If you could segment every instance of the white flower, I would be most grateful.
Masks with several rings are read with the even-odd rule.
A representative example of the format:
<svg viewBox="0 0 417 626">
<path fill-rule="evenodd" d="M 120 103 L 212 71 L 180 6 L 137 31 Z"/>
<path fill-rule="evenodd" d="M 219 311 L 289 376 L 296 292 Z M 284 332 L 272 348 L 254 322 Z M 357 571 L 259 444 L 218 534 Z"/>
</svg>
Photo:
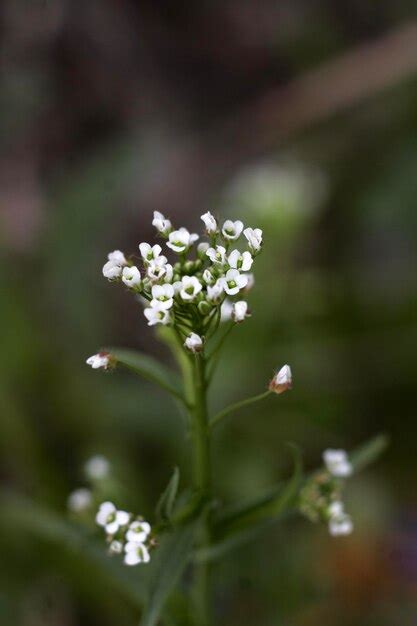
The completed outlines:
<svg viewBox="0 0 417 626">
<path fill-rule="evenodd" d="M 243 322 L 246 317 L 249 316 L 248 310 L 248 306 L 246 301 L 238 301 L 233 304 L 233 307 L 231 316 L 234 322 L 238 323 Z"/>
<path fill-rule="evenodd" d="M 201 337 L 197 334 L 195 333 L 191 333 L 186 339 L 184 343 L 184 346 L 189 350 L 194 353 L 199 352 L 202 350 L 203 345 L 203 341 Z"/>
<path fill-rule="evenodd" d="M 105 352 L 101 352 L 96 354 L 89 357 L 85 362 L 94 369 L 102 368 L 107 370 L 110 360 L 110 354 Z"/>
<path fill-rule="evenodd" d="M 154 211 L 152 225 L 162 234 L 167 235 L 171 231 L 172 227 L 170 220 L 166 219 L 164 215 L 158 211 Z"/>
<path fill-rule="evenodd" d="M 123 270 L 122 265 L 118 264 L 113 261 L 109 260 L 105 264 L 102 269 L 103 276 L 109 280 L 115 280 L 121 276 Z"/>
<path fill-rule="evenodd" d="M 216 303 L 220 302 L 222 296 L 224 291 L 223 283 L 221 279 L 220 280 L 219 278 L 213 286 L 208 285 L 207 288 L 207 299 L 209 302 Z"/>
<path fill-rule="evenodd" d="M 108 535 L 114 535 L 118 531 L 120 527 L 128 524 L 130 517 L 127 512 L 117 510 L 114 504 L 110 502 L 105 502 L 100 505 L 99 510 L 96 516 L 96 523 L 104 528 Z"/>
<path fill-rule="evenodd" d="M 126 536 L 127 541 L 131 542 L 142 543 L 146 540 L 151 531 L 151 527 L 149 523 L 145 521 L 133 521 L 129 526 Z"/>
<path fill-rule="evenodd" d="M 150 557 L 149 552 L 146 546 L 142 543 L 133 542 L 129 541 L 125 546 L 125 552 L 124 563 L 127 565 L 132 566 L 136 565 L 140 563 L 147 563 L 150 561 Z"/>
<path fill-rule="evenodd" d="M 124 267 L 122 274 L 122 281 L 126 286 L 131 288 L 139 286 L 141 283 L 141 276 L 139 270 L 135 265 L 130 267 Z"/>
<path fill-rule="evenodd" d="M 84 468 L 87 477 L 92 480 L 100 480 L 105 478 L 108 476 L 110 468 L 110 464 L 107 458 L 102 455 L 96 455 L 92 457 L 85 463 Z"/>
<path fill-rule="evenodd" d="M 209 248 L 206 253 L 206 254 L 214 264 L 224 265 L 224 264 L 226 260 L 226 249 L 222 246 L 219 245 L 215 247 L 217 248 Z"/>
<path fill-rule="evenodd" d="M 182 299 L 188 301 L 192 301 L 198 294 L 202 289 L 202 285 L 199 281 L 195 276 L 183 276 L 182 281 L 182 287 L 180 293 Z"/>
<path fill-rule="evenodd" d="M 197 254 L 199 258 L 203 259 L 206 255 L 206 253 L 209 247 L 209 243 L 207 242 L 200 242 L 197 247 Z"/>
<path fill-rule="evenodd" d="M 326 449 L 323 454 L 323 459 L 327 469 L 333 476 L 338 477 L 348 477 L 352 474 L 353 470 L 352 465 L 349 460 L 346 451 L 341 449 Z"/>
<path fill-rule="evenodd" d="M 79 488 L 70 493 L 68 497 L 67 504 L 70 511 L 77 513 L 81 512 L 87 509 L 91 506 L 92 500 L 92 493 L 90 489 L 84 488 Z"/>
<path fill-rule="evenodd" d="M 262 230 L 258 228 L 253 229 L 251 228 L 246 228 L 244 231 L 244 235 L 247 239 L 250 250 L 254 254 L 260 251 L 262 244 Z"/>
<path fill-rule="evenodd" d="M 246 276 L 242 274 L 241 275 L 237 269 L 229 269 L 226 274 L 226 276 L 220 279 L 222 283 L 223 287 L 225 291 L 228 295 L 235 295 L 242 289 L 246 287 L 248 280 Z"/>
<path fill-rule="evenodd" d="M 161 246 L 157 244 L 153 246 L 145 242 L 139 243 L 139 249 L 142 257 L 145 263 L 149 263 L 150 261 L 154 260 L 159 257 L 162 250 Z"/>
<path fill-rule="evenodd" d="M 108 260 L 112 262 L 117 265 L 123 266 L 127 264 L 127 262 L 125 256 L 123 252 L 119 250 L 116 250 L 108 254 Z"/>
<path fill-rule="evenodd" d="M 238 251 L 240 250 L 234 249 L 230 254 L 228 258 L 228 262 L 231 268 L 238 269 L 244 272 L 246 272 L 250 270 L 252 266 L 253 260 L 251 253 L 247 251 L 243 252 L 243 254 Z"/>
<path fill-rule="evenodd" d="M 291 369 L 289 365 L 284 365 L 275 375 L 270 383 L 269 388 L 272 391 L 278 394 L 280 394 L 287 390 L 292 388 L 292 374 Z"/>
<path fill-rule="evenodd" d="M 215 233 L 217 230 L 217 224 L 216 220 L 210 212 L 209 211 L 207 212 L 201 216 L 201 220 L 204 222 L 206 229 L 207 234 L 211 235 Z"/>
<path fill-rule="evenodd" d="M 169 240 L 166 245 L 175 252 L 179 253 L 183 252 L 189 248 L 199 237 L 197 234 L 190 234 L 186 228 L 180 228 L 179 230 L 171 232 L 169 235 Z"/>
<path fill-rule="evenodd" d="M 109 546 L 109 550 L 110 554 L 121 554 L 123 551 L 123 544 L 121 541 L 117 540 L 113 540 L 110 544 Z"/>
<path fill-rule="evenodd" d="M 163 309 L 158 306 L 152 306 L 144 309 L 144 314 L 148 321 L 148 326 L 153 326 L 157 324 L 161 324 L 166 325 L 170 323 L 171 319 L 168 309 Z"/>
<path fill-rule="evenodd" d="M 151 307 L 155 307 L 159 309 L 169 309 L 173 306 L 174 288 L 171 284 L 165 284 L 163 285 L 156 285 L 152 287 L 152 296 Z"/>
<path fill-rule="evenodd" d="M 234 222 L 231 220 L 226 220 L 223 225 L 222 230 L 223 237 L 229 240 L 235 240 L 239 238 L 243 230 L 244 226 L 242 222 L 238 220 Z"/>
<path fill-rule="evenodd" d="M 203 279 L 207 285 L 213 285 L 216 281 L 215 277 L 209 269 L 205 269 L 203 273 Z"/>
<path fill-rule="evenodd" d="M 328 525 L 329 533 L 333 536 L 345 536 L 351 534 L 353 530 L 353 522 L 350 516 L 342 511 L 340 513 L 332 515 L 329 520 Z"/>
<path fill-rule="evenodd" d="M 226 322 L 231 320 L 232 313 L 233 309 L 233 304 L 230 300 L 226 299 L 225 299 L 222 304 L 220 310 L 221 316 L 220 321 L 222 322 Z"/>
<path fill-rule="evenodd" d="M 167 263 L 167 258 L 164 256 L 160 256 L 155 259 L 151 260 L 147 268 L 147 274 L 148 278 L 152 281 L 157 281 L 166 276 L 171 274 L 172 266 Z"/>
</svg>

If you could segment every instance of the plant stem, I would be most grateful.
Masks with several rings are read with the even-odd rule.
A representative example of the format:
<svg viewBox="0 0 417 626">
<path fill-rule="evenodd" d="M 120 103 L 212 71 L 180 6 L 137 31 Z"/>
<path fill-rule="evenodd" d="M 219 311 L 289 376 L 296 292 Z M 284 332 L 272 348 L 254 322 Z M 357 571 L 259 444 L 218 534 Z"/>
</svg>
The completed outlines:
<svg viewBox="0 0 417 626">
<path fill-rule="evenodd" d="M 191 423 L 193 442 L 193 479 L 195 489 L 205 498 L 209 500 L 211 493 L 211 472 L 207 400 L 207 386 L 204 356 L 197 354 L 195 360 L 194 395 L 191 413 Z M 210 585 L 209 576 L 209 567 L 206 562 L 196 565 L 195 576 L 194 597 L 196 616 L 198 626 L 210 626 L 210 606 L 209 589 Z M 204 515 L 200 541 L 200 545 L 207 549 L 210 545 L 209 511 Z"/>
<path fill-rule="evenodd" d="M 272 391 L 268 389 L 268 390 L 260 394 L 251 397 L 237 402 L 227 407 L 216 415 L 211 419 L 209 424 L 211 429 L 222 419 L 227 415 L 243 407 L 266 398 Z"/>
</svg>

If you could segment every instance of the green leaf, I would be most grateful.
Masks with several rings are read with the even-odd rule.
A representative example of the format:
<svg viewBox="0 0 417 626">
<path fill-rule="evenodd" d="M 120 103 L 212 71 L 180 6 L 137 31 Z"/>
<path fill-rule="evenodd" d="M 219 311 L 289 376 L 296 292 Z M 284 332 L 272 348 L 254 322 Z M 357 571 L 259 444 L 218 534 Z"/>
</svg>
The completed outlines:
<svg viewBox="0 0 417 626">
<path fill-rule="evenodd" d="M 171 517 L 179 485 L 180 473 L 178 468 L 176 466 L 167 486 L 160 497 L 156 507 L 156 514 L 159 521 L 164 522 L 169 521 Z"/>
<path fill-rule="evenodd" d="M 175 397 L 183 401 L 184 399 L 179 380 L 177 374 L 164 366 L 151 356 L 130 349 L 110 348 L 105 349 L 116 359 L 117 363 L 125 367 L 146 379 L 157 384 Z"/>
<path fill-rule="evenodd" d="M 150 591 L 148 600 L 139 626 L 155 626 L 157 623 L 166 601 L 179 580 L 187 565 L 192 551 L 194 541 L 196 526 L 196 522 L 182 527 L 171 533 L 164 536 L 159 547 L 155 552 L 153 567 L 153 574 L 150 584 Z"/>
<path fill-rule="evenodd" d="M 137 577 L 123 565 L 121 561 L 108 555 L 104 536 L 99 543 L 84 527 L 70 522 L 44 507 L 33 502 L 25 497 L 2 493 L 0 497 L 0 527 L 3 533 L 10 532 L 10 528 L 22 530 L 25 535 L 31 534 L 36 537 L 58 545 L 62 550 L 66 550 L 79 559 L 96 568 L 98 575 L 106 577 L 111 581 L 112 587 L 129 600 L 138 608 L 143 607 L 146 596 L 146 588 L 145 581 Z"/>
<path fill-rule="evenodd" d="M 350 454 L 350 459 L 355 472 L 358 472 L 364 469 L 369 465 L 375 462 L 387 448 L 389 444 L 389 439 L 387 435 L 383 434 L 379 434 L 358 448 Z"/>
</svg>

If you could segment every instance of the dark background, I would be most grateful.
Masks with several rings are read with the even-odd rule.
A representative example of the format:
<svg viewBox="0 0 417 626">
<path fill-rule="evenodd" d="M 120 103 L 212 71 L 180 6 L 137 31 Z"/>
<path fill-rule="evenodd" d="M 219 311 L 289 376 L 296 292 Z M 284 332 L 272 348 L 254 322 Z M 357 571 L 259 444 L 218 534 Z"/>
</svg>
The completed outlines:
<svg viewBox="0 0 417 626">
<path fill-rule="evenodd" d="M 0 624 L 22 626 L 104 626 L 137 624 L 139 611 L 80 548 L 60 541 L 58 529 L 16 504 L 24 496 L 56 519 L 65 519 L 67 493 L 85 483 L 81 466 L 91 454 L 106 454 L 129 508 L 152 518 L 153 505 L 177 462 L 187 483 L 187 444 L 175 406 L 156 389 L 124 373 L 104 375 L 84 366 L 85 358 L 106 344 L 134 347 L 170 360 L 145 324 L 140 308 L 125 292 L 108 284 L 100 274 L 107 252 L 118 247 L 128 253 L 153 237 L 152 210 L 161 210 L 178 225 L 201 229 L 200 214 L 208 210 L 264 229 L 265 247 L 257 265 L 257 283 L 249 299 L 254 316 L 235 332 L 227 346 L 211 399 L 213 408 L 263 389 L 274 369 L 287 361 L 293 368 L 294 390 L 234 417 L 217 432 L 214 445 L 216 486 L 225 502 L 252 497 L 291 471 L 286 441 L 299 442 L 308 469 L 318 465 L 323 448 L 335 445 L 350 449 L 374 433 L 389 432 L 392 445 L 379 463 L 349 482 L 346 498 L 356 526 L 353 536 L 337 540 L 302 518 L 275 527 L 229 555 L 215 570 L 217 623 L 304 626 L 406 626 L 415 624 L 417 604 L 417 546 L 415 385 L 416 381 L 417 105 L 417 27 L 415 2 L 316 0 L 181 2 L 110 0 L 6 0 L 1 6 L 1 136 L 0 169 L 1 283 L 0 436 L 3 489 L 0 534 L 1 563 Z"/>
</svg>

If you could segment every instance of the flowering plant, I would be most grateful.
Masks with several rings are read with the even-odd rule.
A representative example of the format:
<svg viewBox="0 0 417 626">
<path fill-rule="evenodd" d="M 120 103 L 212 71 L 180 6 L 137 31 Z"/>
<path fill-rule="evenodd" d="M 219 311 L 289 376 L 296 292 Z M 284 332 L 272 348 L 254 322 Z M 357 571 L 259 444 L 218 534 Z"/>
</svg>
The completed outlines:
<svg viewBox="0 0 417 626">
<path fill-rule="evenodd" d="M 203 626 L 211 623 L 211 563 L 232 547 L 247 540 L 253 532 L 267 522 L 279 520 L 285 510 L 299 510 L 313 521 L 326 523 L 332 536 L 349 534 L 353 529 L 352 518 L 344 511 L 342 492 L 346 479 L 375 458 L 386 444 L 383 437 L 376 438 L 351 456 L 343 450 L 326 450 L 323 455 L 324 466 L 312 475 L 303 477 L 299 450 L 293 448 L 294 468 L 292 477 L 267 495 L 233 509 L 220 507 L 212 490 L 211 435 L 217 424 L 230 414 L 271 394 L 282 394 L 293 386 L 290 365 L 284 365 L 275 373 L 265 391 L 255 396 L 241 400 L 213 415 L 209 414 L 207 396 L 223 345 L 232 329 L 246 320 L 251 314 L 246 298 L 254 284 L 252 270 L 263 244 L 263 232 L 258 228 L 246 228 L 240 220 L 226 220 L 222 225 L 209 211 L 201 216 L 205 229 L 205 241 L 183 227 L 176 229 L 163 214 L 154 212 L 153 224 L 173 258 L 169 262 L 160 244 L 139 243 L 140 263 L 118 250 L 110 253 L 103 269 L 103 276 L 113 283 L 122 283 L 142 305 L 147 324 L 158 329 L 158 338 L 167 343 L 176 358 L 183 379 L 148 356 L 130 350 L 106 349 L 88 358 L 87 362 L 93 369 L 111 370 L 121 365 L 159 385 L 175 399 L 186 416 L 191 441 L 192 463 L 192 484 L 190 489 L 179 492 L 179 470 L 175 470 L 156 507 L 155 519 L 151 524 L 140 516 L 127 512 L 108 500 L 102 501 L 95 515 L 96 523 L 105 531 L 110 553 L 121 555 L 124 565 L 133 566 L 156 561 L 155 572 L 147 596 L 141 624 L 145 626 L 156 624 L 164 609 L 166 600 L 188 566 L 192 565 L 193 591 L 190 604 L 190 622 Z M 91 505 L 91 493 L 84 488 L 72 493 L 69 499 L 70 508 L 76 512 Z M 103 468 L 103 461 L 95 459 L 89 461 L 89 471 L 96 480 Z M 243 237 L 245 250 L 238 243 Z"/>
</svg>

